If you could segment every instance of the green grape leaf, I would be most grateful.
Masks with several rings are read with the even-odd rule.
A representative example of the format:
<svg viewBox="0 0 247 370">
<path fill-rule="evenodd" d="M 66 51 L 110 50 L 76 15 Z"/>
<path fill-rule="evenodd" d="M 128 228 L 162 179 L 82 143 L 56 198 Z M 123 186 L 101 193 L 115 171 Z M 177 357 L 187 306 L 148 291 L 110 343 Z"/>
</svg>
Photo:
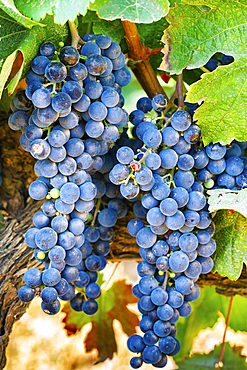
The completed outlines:
<svg viewBox="0 0 247 370">
<path fill-rule="evenodd" d="M 236 331 L 246 331 L 247 329 L 247 319 L 246 315 L 247 305 L 247 301 L 245 296 L 236 295 L 234 298 L 233 302 L 231 315 L 229 324 L 231 328 L 232 329 Z M 229 302 L 230 298 L 223 295 L 217 295 L 221 297 L 222 297 L 222 301 L 224 302 L 225 306 L 224 310 L 219 307 L 219 308 L 224 315 L 224 316 L 226 320 L 229 304 Z"/>
<path fill-rule="evenodd" d="M 239 191 L 235 191 L 228 189 L 216 189 L 212 190 L 208 190 L 207 192 L 210 196 L 208 200 L 209 206 L 209 211 L 212 212 L 216 211 L 220 209 L 229 209 L 234 210 L 240 213 L 244 216 L 247 217 L 247 189 L 243 189 Z"/>
<path fill-rule="evenodd" d="M 167 28 L 169 24 L 168 23 L 164 17 L 159 20 L 155 22 L 153 22 L 149 24 L 137 24 L 137 28 L 143 45 L 153 49 L 163 47 L 163 45 L 161 41 L 160 41 L 165 28 Z M 149 61 L 153 68 L 156 74 L 159 66 L 162 60 L 162 53 L 160 53 L 150 57 Z"/>
<path fill-rule="evenodd" d="M 135 327 L 139 325 L 139 321 L 138 316 L 128 310 L 127 304 L 136 303 L 137 299 L 132 294 L 132 287 L 130 284 L 126 284 L 125 280 L 120 280 L 113 283 L 113 285 L 107 290 L 101 290 L 101 296 L 97 300 L 99 308 L 96 314 L 91 317 L 86 315 L 82 312 L 77 312 L 72 310 L 69 303 L 66 304 L 62 310 L 66 315 L 63 321 L 65 324 L 65 329 L 69 335 L 71 335 L 82 329 L 83 326 L 90 322 L 92 323 L 92 328 L 85 340 L 85 347 L 87 352 L 89 352 L 95 348 L 98 350 L 98 361 L 103 361 L 108 358 L 112 358 L 114 353 L 117 351 L 117 347 L 112 324 L 115 319 L 119 320 L 121 322 L 124 332 L 128 335 L 135 333 Z"/>
<path fill-rule="evenodd" d="M 53 1 L 53 6 L 52 11 L 53 9 L 54 19 L 55 23 L 58 23 L 63 25 L 69 20 L 73 21 L 77 16 L 78 14 L 82 14 L 82 15 L 86 14 L 87 10 L 87 8 L 90 4 L 90 0 L 57 0 Z"/>
<path fill-rule="evenodd" d="M 175 357 L 176 361 L 184 356 L 189 354 L 192 348 L 193 341 L 200 331 L 213 326 L 219 318 L 219 311 L 226 320 L 229 306 L 230 298 L 220 294 L 216 294 L 215 287 L 206 287 L 201 290 L 201 295 L 197 301 L 191 302 L 192 312 L 189 317 L 180 317 L 178 322 L 176 323 L 177 329 L 177 334 L 176 338 L 180 341 L 181 347 L 180 352 Z M 246 331 L 247 323 L 247 319 L 245 313 L 247 309 L 247 301 L 245 297 L 238 295 L 234 297 L 229 325 L 235 331 L 241 330 L 242 331 Z"/>
<path fill-rule="evenodd" d="M 88 9 L 86 14 L 83 16 L 81 16 L 77 19 L 79 19 L 79 23 L 81 22 L 85 23 L 102 21 L 101 20 L 101 18 L 99 18 L 96 12 Z"/>
<path fill-rule="evenodd" d="M 202 0 L 185 0 L 183 4 L 178 4 L 173 8 L 170 9 L 169 13 L 166 17 L 170 25 L 165 31 L 162 40 L 165 44 L 163 61 L 160 68 L 173 74 L 181 73 L 184 68 L 193 69 L 203 66 L 214 53 L 219 52 L 232 55 L 236 58 L 240 58 L 246 55 L 246 47 L 247 41 L 246 37 L 247 29 L 247 8 L 244 2 L 232 0 L 228 0 L 226 5 L 226 0 L 207 0 L 206 2 Z M 206 11 L 201 5 L 206 5 L 210 7 L 210 11 Z"/>
<path fill-rule="evenodd" d="M 98 34 L 106 34 L 110 36 L 112 40 L 113 41 L 119 43 L 124 39 L 124 31 L 120 20 L 115 20 L 110 22 L 106 20 L 102 19 L 98 17 L 95 11 L 88 10 L 84 17 L 82 16 L 78 17 L 78 31 L 81 37 L 84 36 L 82 35 L 91 31 L 92 30 L 87 27 L 92 28 L 93 33 Z"/>
<path fill-rule="evenodd" d="M 160 40 L 162 36 L 164 29 L 168 27 L 169 25 L 165 18 L 164 17 L 159 20 L 150 24 L 137 24 L 137 28 L 143 45 L 148 47 L 151 48 L 158 48 L 163 46 L 162 42 Z"/>
<path fill-rule="evenodd" d="M 43 26 L 45 25 L 36 22 L 24 16 L 16 7 L 13 0 L 0 0 L 0 8 L 17 22 L 27 28 L 31 28 L 36 25 Z"/>
<path fill-rule="evenodd" d="M 200 331 L 208 327 L 212 327 L 216 322 L 218 318 L 218 311 L 219 309 L 216 305 L 218 296 L 215 292 L 215 288 L 210 288 L 206 288 L 201 290 L 200 298 L 196 301 L 191 303 L 192 308 L 192 312 L 188 318 L 180 317 L 178 322 L 176 323 L 177 329 L 177 334 L 176 338 L 179 340 L 181 347 L 180 352 L 174 358 L 181 358 L 185 355 L 189 355 L 191 350 L 194 338 L 198 335 Z"/>
<path fill-rule="evenodd" d="M 0 111 L 5 112 L 7 114 L 9 113 L 11 101 L 12 99 L 13 98 L 9 96 L 6 89 L 5 91 L 4 89 L 3 95 L 2 93 L 2 98 L 0 100 Z M 1 212 L 0 214 L 1 216 Z"/>
<path fill-rule="evenodd" d="M 121 2 L 118 0 L 95 0 L 95 2 L 90 5 L 90 9 L 96 11 L 100 18 L 109 20 L 113 20 L 118 18 L 124 20 L 128 20 L 137 23 L 150 23 L 158 20 L 165 16 L 168 12 L 169 8 L 169 4 L 168 0 L 159 0 L 155 1 L 149 0 L 122 0 Z"/>
<path fill-rule="evenodd" d="M 45 18 L 46 14 L 52 15 L 52 7 L 53 1 L 47 0 L 40 1 L 24 0 L 15 0 L 15 3 L 17 7 L 22 13 L 38 22 L 41 19 Z"/>
<path fill-rule="evenodd" d="M 174 7 L 176 4 L 177 3 L 182 3 L 182 0 L 169 0 L 170 6 L 170 7 Z"/>
<path fill-rule="evenodd" d="M 55 23 L 61 24 L 63 25 L 69 20 L 73 21 L 79 13 L 83 15 L 87 12 L 87 7 L 89 6 L 90 0 L 52 0 L 54 1 L 45 0 L 41 2 L 33 2 L 33 0 L 15 0 L 15 4 L 22 13 L 32 18 L 37 21 L 44 18 L 47 14 L 54 15 L 54 19 Z"/>
<path fill-rule="evenodd" d="M 12 94 L 19 81 L 27 72 L 30 67 L 32 59 L 38 54 L 39 47 L 43 41 L 52 41 L 58 48 L 58 43 L 61 41 L 68 42 L 69 33 L 67 26 L 62 27 L 58 25 L 54 24 L 53 18 L 51 16 L 47 16 L 42 22 L 45 27 L 36 26 L 29 29 L 27 29 L 17 23 L 5 13 L 0 10 L 0 19 L 2 16 L 3 22 L 1 28 L 3 32 L 2 39 L 0 45 L 0 54 L 2 58 L 0 62 L 0 98 L 11 71 L 14 62 L 19 52 L 21 52 L 23 57 L 23 61 L 18 72 L 8 84 L 8 92 L 10 96 Z"/>
<path fill-rule="evenodd" d="M 246 111 L 247 97 L 247 55 L 246 59 L 238 60 L 231 64 L 226 66 L 219 66 L 216 70 L 211 73 L 202 74 L 202 79 L 192 85 L 187 95 L 186 100 L 192 102 L 203 101 L 205 102 L 195 111 L 194 120 L 198 120 L 197 124 L 199 125 L 202 131 L 202 136 L 205 146 L 211 142 L 219 142 L 224 145 L 230 143 L 234 139 L 241 141 L 247 141 Z"/>
<path fill-rule="evenodd" d="M 203 66 L 213 54 L 219 52 L 234 56 L 235 62 L 226 66 L 218 66 L 215 71 L 202 75 L 202 79 L 192 85 L 187 97 L 187 101 L 194 102 L 205 102 L 196 111 L 194 117 L 202 131 L 202 138 L 205 145 L 211 142 L 219 142 L 223 144 L 229 144 L 234 138 L 241 141 L 247 140 L 247 132 L 245 110 L 247 99 L 247 86 L 246 82 L 247 74 L 247 43 L 245 35 L 247 31 L 247 11 L 246 4 L 242 1 L 229 0 L 226 5 L 225 0 L 209 0 L 205 2 L 200 0 L 185 0 L 186 4 L 178 4 L 170 10 L 167 19 L 170 25 L 165 31 L 162 40 L 165 44 L 163 61 L 159 69 L 168 71 L 172 74 L 179 73 L 186 68 L 190 70 Z"/>
<path fill-rule="evenodd" d="M 0 75 L 0 99 L 6 82 L 9 76 L 14 62 L 18 54 L 17 50 L 14 51 L 14 52 L 7 57 L 4 63 L 2 63 L 2 69 Z"/>
<path fill-rule="evenodd" d="M 76 27 L 77 27 L 78 34 L 79 34 L 81 38 L 84 34 L 89 33 L 92 31 L 92 25 L 101 20 L 97 15 L 96 12 L 88 10 L 86 14 L 83 16 L 81 16 L 81 15 L 77 17 L 77 23 Z"/>
<path fill-rule="evenodd" d="M 25 36 L 28 31 L 25 27 L 18 23 L 6 13 L 0 9 L 0 22 L 1 26 L 0 31 L 0 36 L 1 40 L 0 45 L 0 69 L 1 69 L 7 57 L 11 55 L 16 50 L 15 46 L 19 44 Z M 13 63 L 10 59 L 6 68 L 11 68 L 9 64 Z"/>
<path fill-rule="evenodd" d="M 98 18 L 98 22 L 93 23 L 93 32 L 96 34 L 106 34 L 111 37 L 112 41 L 113 41 L 119 44 L 124 38 L 124 31 L 121 23 L 120 20 L 116 20 L 111 22 Z"/>
<path fill-rule="evenodd" d="M 217 246 L 216 251 L 213 256 L 214 262 L 214 271 L 219 273 L 222 276 L 226 276 L 232 280 L 237 280 L 241 273 L 244 259 L 247 252 L 247 219 L 239 213 L 232 210 L 222 210 L 217 212 L 213 220 L 214 221 L 216 230 L 214 236 Z"/>
<path fill-rule="evenodd" d="M 201 75 L 203 74 L 202 70 L 198 68 L 193 70 L 184 69 L 183 74 L 183 81 L 187 83 L 189 85 L 191 85 L 199 80 Z"/>
<path fill-rule="evenodd" d="M 221 345 L 215 347 L 213 351 L 208 354 L 204 354 L 194 353 L 191 357 L 183 359 L 184 360 L 177 361 L 177 365 L 179 366 L 179 370 L 215 370 L 215 365 L 219 358 L 221 349 Z M 223 367 L 224 370 L 234 370 L 239 369 L 243 370 L 247 369 L 246 357 L 241 354 L 243 347 L 231 347 L 228 341 L 225 346 L 223 361 L 224 366 Z"/>
</svg>

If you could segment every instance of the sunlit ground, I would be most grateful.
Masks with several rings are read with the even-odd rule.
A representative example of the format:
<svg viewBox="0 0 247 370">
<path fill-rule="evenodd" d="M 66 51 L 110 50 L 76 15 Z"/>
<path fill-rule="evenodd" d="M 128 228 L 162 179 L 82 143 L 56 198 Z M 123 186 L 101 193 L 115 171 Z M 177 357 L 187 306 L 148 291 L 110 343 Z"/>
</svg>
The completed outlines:
<svg viewBox="0 0 247 370">
<path fill-rule="evenodd" d="M 43 313 L 40 307 L 40 298 L 35 298 L 26 313 L 14 326 L 7 351 L 7 364 L 4 370 L 96 370 L 126 370 L 130 369 L 129 362 L 133 354 L 126 348 L 127 336 L 123 331 L 120 323 L 116 319 L 113 324 L 117 343 L 117 352 L 110 361 L 110 358 L 103 363 L 95 364 L 97 360 L 97 349 L 86 354 L 83 342 L 86 335 L 90 330 L 91 324 L 86 325 L 82 331 L 73 336 L 68 337 L 63 329 L 62 321 L 64 314 L 60 313 L 54 316 L 49 316 Z M 194 341 L 193 348 L 193 352 L 209 352 L 217 345 L 221 343 L 224 329 L 224 319 L 220 318 L 213 328 L 201 331 L 198 336 Z M 120 264 L 114 274 L 115 264 L 111 264 L 106 268 L 105 277 L 106 281 L 110 280 L 112 282 L 116 279 L 121 279 L 125 277 L 129 283 L 135 284 L 138 280 L 135 262 L 128 262 Z M 227 332 L 226 340 L 232 345 L 240 345 L 244 347 L 242 353 L 243 355 L 247 356 L 247 333 L 236 333 L 230 329 Z M 165 370 L 177 369 L 177 367 L 171 358 Z M 144 364 L 142 370 L 150 370 L 152 366 Z"/>
</svg>

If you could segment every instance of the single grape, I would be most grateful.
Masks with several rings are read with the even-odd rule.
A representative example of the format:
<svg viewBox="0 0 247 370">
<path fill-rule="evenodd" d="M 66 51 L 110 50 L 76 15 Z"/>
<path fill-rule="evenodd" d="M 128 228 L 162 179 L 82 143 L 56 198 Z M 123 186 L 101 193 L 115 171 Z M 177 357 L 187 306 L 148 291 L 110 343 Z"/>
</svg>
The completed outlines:
<svg viewBox="0 0 247 370">
<path fill-rule="evenodd" d="M 64 46 L 66 47 L 62 47 L 59 54 L 59 58 L 62 63 L 66 66 L 73 67 L 79 62 L 79 59 L 80 57 L 78 52 L 74 47 L 70 46 Z"/>
<path fill-rule="evenodd" d="M 52 62 L 46 66 L 45 70 L 45 74 L 47 78 L 50 82 L 57 83 L 62 82 L 67 76 L 67 70 L 63 63 L 59 62 Z"/>
</svg>

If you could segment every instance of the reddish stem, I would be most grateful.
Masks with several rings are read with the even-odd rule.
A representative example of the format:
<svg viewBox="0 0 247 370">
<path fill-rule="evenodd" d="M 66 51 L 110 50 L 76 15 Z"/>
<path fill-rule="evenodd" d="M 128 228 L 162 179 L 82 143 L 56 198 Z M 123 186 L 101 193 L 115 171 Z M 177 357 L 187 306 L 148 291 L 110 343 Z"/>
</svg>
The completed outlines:
<svg viewBox="0 0 247 370">
<path fill-rule="evenodd" d="M 136 24 L 126 20 L 121 21 L 125 34 L 129 50 L 128 57 L 137 63 L 133 63 L 133 72 L 147 95 L 151 98 L 157 94 L 164 94 L 164 91 L 159 82 L 148 60 L 150 56 L 157 53 L 158 49 L 154 49 L 154 51 L 142 45 Z"/>
<path fill-rule="evenodd" d="M 221 364 L 223 358 L 225 346 L 225 342 L 226 334 L 229 323 L 230 317 L 233 301 L 234 296 L 233 295 L 230 299 L 230 301 L 227 316 L 223 338 L 221 349 L 220 355 L 218 360 L 216 364 L 215 363 L 215 367 L 222 367 Z"/>
<path fill-rule="evenodd" d="M 177 91 L 176 88 L 173 94 L 170 99 L 169 98 L 168 104 L 166 108 L 163 112 L 163 115 L 165 115 L 170 109 L 173 105 L 173 103 L 175 99 L 177 96 Z M 162 129 L 163 130 L 165 127 Z"/>
<path fill-rule="evenodd" d="M 183 99 L 183 86 L 182 73 L 178 74 L 177 76 L 176 89 L 178 97 L 178 107 L 179 109 L 183 109 L 183 104 L 184 106 Z"/>
<path fill-rule="evenodd" d="M 146 55 L 149 57 L 153 55 L 155 55 L 160 54 L 163 48 L 164 47 L 156 48 L 149 48 L 144 46 L 144 47 L 146 51 Z"/>
</svg>

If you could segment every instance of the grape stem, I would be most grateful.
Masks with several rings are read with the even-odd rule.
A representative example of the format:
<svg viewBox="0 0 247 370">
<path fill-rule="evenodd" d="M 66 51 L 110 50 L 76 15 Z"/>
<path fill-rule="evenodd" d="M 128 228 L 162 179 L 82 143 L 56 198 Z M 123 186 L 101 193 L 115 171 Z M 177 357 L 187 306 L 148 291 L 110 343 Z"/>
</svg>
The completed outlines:
<svg viewBox="0 0 247 370">
<path fill-rule="evenodd" d="M 160 129 L 161 133 L 167 126 L 170 121 L 170 118 L 167 119 L 165 116 L 166 113 L 172 108 L 174 100 L 177 96 L 177 91 L 175 88 L 175 90 L 168 102 L 168 104 L 165 110 L 163 112 L 162 110 L 162 115 L 165 121 L 166 121 L 161 130 Z"/>
<path fill-rule="evenodd" d="M 230 299 L 230 301 L 227 315 L 225 327 L 224 331 L 222 344 L 221 349 L 220 355 L 218 360 L 215 365 L 215 368 L 219 368 L 223 367 L 222 358 L 223 360 L 224 351 L 225 347 L 225 343 L 226 335 L 229 323 L 231 311 L 232 309 L 233 300 L 234 296 L 233 295 Z"/>
<path fill-rule="evenodd" d="M 56 94 L 56 83 L 54 83 L 53 86 L 53 88 L 51 93 L 52 97 Z"/>
<path fill-rule="evenodd" d="M 168 182 L 165 180 L 166 183 L 170 188 L 172 184 L 175 187 L 176 186 L 173 180 L 174 176 L 175 168 L 175 166 L 169 173 L 162 177 L 164 179 L 165 179 L 169 177 L 169 181 Z"/>
<path fill-rule="evenodd" d="M 167 174 L 161 178 L 165 179 L 166 184 L 170 187 L 170 186 L 173 181 L 173 177 L 171 173 Z M 169 178 L 169 179 L 167 182 L 166 179 L 167 179 Z"/>
<path fill-rule="evenodd" d="M 206 68 L 202 66 L 203 67 L 200 67 L 201 70 L 206 73 L 207 73 L 211 72 Z"/>
<path fill-rule="evenodd" d="M 149 61 L 150 56 L 159 52 L 159 48 L 153 50 L 148 48 L 142 45 L 139 33 L 135 23 L 125 20 L 121 20 L 122 25 L 125 33 L 125 37 L 128 45 L 128 57 L 132 60 L 132 64 L 133 72 L 144 90 L 149 97 L 152 98 L 157 94 L 165 94 L 163 89 L 160 84 L 155 74 Z"/>
<path fill-rule="evenodd" d="M 45 88 L 49 86 L 52 85 L 54 85 L 55 84 L 56 86 L 56 83 L 50 82 L 49 83 L 43 84 L 41 85 Z"/>
<path fill-rule="evenodd" d="M 161 129 L 160 132 L 162 132 L 168 125 L 170 121 L 170 117 L 169 119 L 165 119 L 164 117 L 165 123 Z"/>
<path fill-rule="evenodd" d="M 96 204 L 94 214 L 93 219 L 91 223 L 91 227 L 94 226 L 95 222 L 96 222 L 97 214 L 98 214 L 101 203 L 101 198 L 99 198 Z"/>
<path fill-rule="evenodd" d="M 146 55 L 149 57 L 153 55 L 156 55 L 161 53 L 163 48 L 164 47 L 156 48 L 152 48 L 154 49 L 144 46 L 146 47 L 144 47 L 146 51 Z"/>
<path fill-rule="evenodd" d="M 119 184 L 122 184 L 127 185 L 130 179 L 133 179 L 134 180 L 134 184 L 137 185 L 134 174 L 134 171 L 132 170 L 126 179 L 120 182 Z"/>
<path fill-rule="evenodd" d="M 178 96 L 178 108 L 179 110 L 183 110 L 184 103 L 183 102 L 183 86 L 182 73 L 181 73 L 177 75 L 176 87 L 176 91 Z"/>
<path fill-rule="evenodd" d="M 164 281 L 162 285 L 162 289 L 166 290 L 166 288 L 168 280 L 169 275 L 167 271 L 166 270 L 165 277 Z"/>
<path fill-rule="evenodd" d="M 74 21 L 72 21 L 68 20 L 68 22 L 70 30 L 72 41 L 71 46 L 77 49 L 77 47 L 78 43 L 83 44 L 84 44 L 78 33 L 76 28 L 75 25 Z"/>
<path fill-rule="evenodd" d="M 48 138 L 52 128 L 50 126 L 44 129 L 43 130 L 43 131 L 47 131 L 47 135 L 45 139 L 43 140 L 48 140 Z"/>
<path fill-rule="evenodd" d="M 150 149 L 147 149 L 145 153 L 143 153 L 143 157 L 140 159 L 139 163 L 143 163 L 148 155 L 152 152 Z"/>
</svg>

